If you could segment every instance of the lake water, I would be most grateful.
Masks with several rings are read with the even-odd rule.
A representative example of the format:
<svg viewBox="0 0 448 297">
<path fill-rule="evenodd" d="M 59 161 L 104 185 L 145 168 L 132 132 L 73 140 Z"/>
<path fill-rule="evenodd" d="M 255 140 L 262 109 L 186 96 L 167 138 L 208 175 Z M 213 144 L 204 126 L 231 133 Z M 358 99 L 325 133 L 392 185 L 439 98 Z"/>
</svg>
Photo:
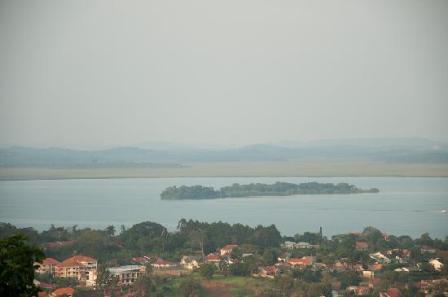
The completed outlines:
<svg viewBox="0 0 448 297">
<path fill-rule="evenodd" d="M 374 226 L 390 234 L 418 236 L 427 231 L 434 237 L 443 238 L 448 235 L 448 214 L 441 211 L 448 210 L 448 178 L 339 178 L 227 178 L 91 179 L 60 180 L 0 181 L 0 221 L 23 227 L 31 226 L 39 230 L 47 229 L 51 225 L 103 228 L 108 225 L 125 226 L 148 220 L 160 223 L 172 230 L 176 228 L 177 222 L 182 218 L 212 222 L 220 220 L 231 223 L 237 222 L 254 226 L 258 224 L 269 225 L 274 223 L 283 234 L 290 235 L 307 231 L 318 231 L 321 225 L 326 236 L 361 230 L 367 226 Z M 277 197 L 239 198 L 193 201 L 161 201 L 159 195 L 166 187 L 174 185 L 203 185 L 219 187 L 237 182 L 243 184 L 254 182 L 270 183 L 281 181 L 297 183 L 313 181 L 338 183 L 347 182 L 362 188 L 378 187 L 381 191 L 377 194 L 327 195 L 309 195 Z"/>
</svg>

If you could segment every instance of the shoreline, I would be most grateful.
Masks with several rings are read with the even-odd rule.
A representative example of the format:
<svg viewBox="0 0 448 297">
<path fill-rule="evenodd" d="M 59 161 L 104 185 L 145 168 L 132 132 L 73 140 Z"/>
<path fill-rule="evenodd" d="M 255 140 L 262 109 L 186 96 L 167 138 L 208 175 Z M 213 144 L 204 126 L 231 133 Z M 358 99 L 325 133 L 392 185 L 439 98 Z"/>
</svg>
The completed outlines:
<svg viewBox="0 0 448 297">
<path fill-rule="evenodd" d="M 137 178 L 167 178 L 244 177 L 362 177 L 413 177 L 444 178 L 448 177 L 448 164 L 399 164 L 364 162 L 326 162 L 304 163 L 293 161 L 289 162 L 224 162 L 184 164 L 184 167 L 168 168 L 135 167 L 103 168 L 99 167 L 93 168 L 54 168 L 32 167 L 0 167 L 0 181 L 50 180 L 81 179 L 114 179 Z"/>
</svg>

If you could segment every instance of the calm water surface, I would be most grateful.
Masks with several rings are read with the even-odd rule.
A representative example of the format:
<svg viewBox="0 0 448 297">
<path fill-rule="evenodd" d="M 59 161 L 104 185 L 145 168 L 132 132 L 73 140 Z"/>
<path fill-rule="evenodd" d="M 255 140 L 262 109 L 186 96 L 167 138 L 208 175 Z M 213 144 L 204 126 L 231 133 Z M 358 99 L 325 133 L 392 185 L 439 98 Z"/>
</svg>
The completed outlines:
<svg viewBox="0 0 448 297">
<path fill-rule="evenodd" d="M 171 178 L 149 179 L 109 179 L 0 181 L 0 221 L 23 227 L 31 226 L 40 230 L 46 229 L 52 224 L 63 226 L 71 226 L 103 228 L 109 225 L 129 225 L 148 220 L 160 223 L 172 230 L 176 228 L 177 223 L 182 217 L 211 222 L 220 220 L 231 223 L 242 223 L 254 226 L 258 224 L 268 225 L 275 224 L 283 234 L 291 235 L 308 231 L 317 231 L 321 225 L 326 236 L 353 231 L 360 231 L 366 226 L 374 226 L 390 234 L 418 236 L 427 231 L 432 236 L 442 238 L 448 235 L 448 214 L 441 211 L 448 210 L 448 178 L 341 178 Z M 281 181 L 298 183 L 311 181 L 326 182 L 348 182 L 363 188 L 377 187 L 382 191 L 378 194 L 327 195 L 310 195 L 279 197 L 240 198 L 197 201 L 162 201 L 159 196 L 162 190 L 171 185 L 193 185 L 198 184 L 219 187 L 237 182 L 242 184 L 254 182 L 270 183 Z"/>
</svg>

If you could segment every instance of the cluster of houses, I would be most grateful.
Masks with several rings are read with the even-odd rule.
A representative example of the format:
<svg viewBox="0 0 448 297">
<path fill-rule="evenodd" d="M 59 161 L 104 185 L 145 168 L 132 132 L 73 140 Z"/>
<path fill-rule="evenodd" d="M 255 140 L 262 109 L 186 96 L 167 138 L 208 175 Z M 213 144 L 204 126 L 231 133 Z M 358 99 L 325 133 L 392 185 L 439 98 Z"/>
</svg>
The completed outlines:
<svg viewBox="0 0 448 297">
<path fill-rule="evenodd" d="M 60 278 L 69 278 L 76 279 L 81 286 L 90 287 L 94 286 L 96 284 L 98 263 L 96 259 L 87 256 L 77 255 L 60 262 L 53 258 L 47 258 L 42 261 L 42 263 L 35 263 L 37 268 L 36 272 L 40 274 L 48 274 Z M 73 288 L 58 288 L 49 294 L 50 297 L 68 296 L 72 296 L 74 291 Z M 38 283 L 41 288 L 52 289 L 52 284 Z M 46 296 L 46 291 L 41 292 L 40 296 Z"/>
<path fill-rule="evenodd" d="M 273 278 L 289 270 L 308 268 L 314 270 L 334 272 L 353 271 L 357 272 L 363 280 L 358 286 L 351 286 L 346 289 L 357 296 L 367 295 L 380 284 L 380 280 L 375 273 L 384 269 L 385 265 L 396 263 L 403 264 L 394 271 L 404 273 L 419 269 L 418 265 L 414 266 L 408 265 L 411 254 L 409 249 L 392 249 L 368 254 L 373 263 L 367 266 L 357 263 L 353 263 L 345 259 L 339 259 L 334 263 L 330 265 L 318 262 L 315 256 L 292 257 L 290 250 L 295 249 L 306 249 L 320 247 L 304 242 L 297 243 L 286 241 L 282 246 L 284 252 L 274 265 L 259 267 L 258 272 L 252 276 L 264 278 Z M 107 268 L 109 275 L 116 279 L 118 286 L 131 286 L 150 267 L 154 272 L 177 276 L 188 273 L 199 268 L 202 263 L 214 264 L 218 267 L 224 262 L 230 265 L 239 262 L 233 255 L 233 251 L 239 246 L 235 244 L 228 244 L 215 252 L 206 255 L 202 262 L 202 256 L 193 256 L 189 255 L 183 256 L 179 262 L 172 262 L 159 257 L 145 256 L 132 258 L 134 264 Z M 52 258 L 45 258 L 42 263 L 37 263 L 37 273 L 46 273 L 61 278 L 73 278 L 77 280 L 80 286 L 90 287 L 95 285 L 97 277 L 97 260 L 87 256 L 77 255 L 60 262 Z M 59 288 L 50 293 L 49 297 L 73 296 L 73 288 Z M 441 271 L 445 265 L 439 258 L 435 257 L 427 262 L 437 271 Z M 398 288 L 392 288 L 381 293 L 380 297 L 390 297 L 401 296 Z M 355 249 L 365 251 L 369 249 L 368 242 L 360 240 L 355 243 Z M 422 291 L 428 290 L 439 280 L 428 280 L 421 283 Z M 246 257 L 252 256 L 252 254 L 242 254 L 241 261 L 245 261 Z M 41 287 L 51 289 L 50 284 L 40 283 Z M 425 252 L 436 253 L 437 251 L 422 247 Z M 333 285 L 335 292 L 340 291 L 340 284 Z"/>
<path fill-rule="evenodd" d="M 38 267 L 36 271 L 38 273 L 47 273 L 55 277 L 62 278 L 74 278 L 87 287 L 95 285 L 97 276 L 97 260 L 87 256 L 77 255 L 60 262 L 53 258 L 47 258 L 42 261 L 42 263 L 35 263 Z"/>
</svg>

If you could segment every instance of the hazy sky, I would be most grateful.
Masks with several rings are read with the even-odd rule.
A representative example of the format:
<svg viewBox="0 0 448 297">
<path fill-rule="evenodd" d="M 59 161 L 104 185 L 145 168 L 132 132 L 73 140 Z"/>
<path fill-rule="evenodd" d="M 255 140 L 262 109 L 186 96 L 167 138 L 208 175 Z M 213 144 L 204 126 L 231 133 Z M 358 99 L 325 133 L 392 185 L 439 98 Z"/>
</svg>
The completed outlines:
<svg viewBox="0 0 448 297">
<path fill-rule="evenodd" d="M 129 145 L 146 142 L 166 142 L 229 145 L 327 138 L 366 137 L 424 137 L 448 140 L 448 1 L 358 1 L 209 0 L 151 1 L 40 1 L 0 0 L 0 143 L 37 146 L 100 147 L 116 145 Z"/>
</svg>

